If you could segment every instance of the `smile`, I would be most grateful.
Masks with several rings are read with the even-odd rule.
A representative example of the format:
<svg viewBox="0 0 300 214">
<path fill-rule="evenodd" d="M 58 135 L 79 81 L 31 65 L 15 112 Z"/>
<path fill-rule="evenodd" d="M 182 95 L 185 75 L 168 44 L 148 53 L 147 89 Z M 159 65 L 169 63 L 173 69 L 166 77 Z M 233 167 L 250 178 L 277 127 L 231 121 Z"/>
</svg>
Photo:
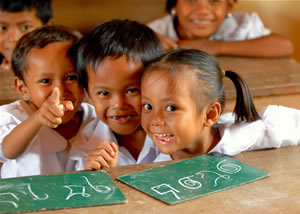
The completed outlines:
<svg viewBox="0 0 300 214">
<path fill-rule="evenodd" d="M 192 23 L 200 25 L 204 25 L 211 24 L 211 21 L 207 20 L 202 20 L 194 19 L 190 21 L 192 22 Z"/>
<path fill-rule="evenodd" d="M 174 139 L 174 135 L 173 135 L 166 133 L 162 133 L 158 134 L 154 134 L 155 137 L 158 143 L 163 144 L 167 144 Z"/>
<path fill-rule="evenodd" d="M 128 115 L 126 116 L 114 116 L 110 117 L 113 121 L 118 123 L 120 124 L 124 124 L 128 122 L 134 117 L 136 116 L 132 115 Z"/>
</svg>

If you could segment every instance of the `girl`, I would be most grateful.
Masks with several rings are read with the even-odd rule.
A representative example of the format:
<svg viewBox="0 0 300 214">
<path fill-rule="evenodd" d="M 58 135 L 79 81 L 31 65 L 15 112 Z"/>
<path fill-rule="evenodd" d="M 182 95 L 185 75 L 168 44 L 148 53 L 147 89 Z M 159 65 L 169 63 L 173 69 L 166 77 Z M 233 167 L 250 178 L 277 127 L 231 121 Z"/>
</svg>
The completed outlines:
<svg viewBox="0 0 300 214">
<path fill-rule="evenodd" d="M 148 24 L 153 30 L 157 32 L 162 42 L 165 49 L 173 48 L 179 46 L 190 48 L 196 48 L 214 55 L 248 56 L 253 57 L 275 57 L 288 56 L 293 53 L 293 47 L 290 41 L 278 35 L 271 34 L 270 30 L 265 28 L 263 23 L 256 13 L 249 15 L 245 13 L 235 13 L 231 14 L 234 4 L 237 0 L 167 0 L 166 9 L 169 15 L 154 21 Z"/>
<path fill-rule="evenodd" d="M 249 89 L 242 79 L 234 72 L 221 70 L 215 58 L 204 52 L 193 49 L 189 50 L 179 49 L 165 54 L 160 60 L 146 68 L 142 81 L 142 125 L 146 132 L 153 140 L 162 153 L 169 154 L 176 160 L 212 152 L 219 152 L 228 155 L 235 155 L 243 151 L 291 145 L 296 145 L 300 143 L 300 111 L 280 106 L 269 106 L 259 115 L 254 106 Z M 224 77 L 232 79 L 237 91 L 237 98 L 234 113 L 221 115 L 225 99 L 223 81 Z"/>
<path fill-rule="evenodd" d="M 2 173 L 3 178 L 65 172 L 83 169 L 83 160 L 82 156 L 78 151 L 88 150 L 99 143 L 98 133 L 101 137 L 101 130 L 95 130 L 99 122 L 97 118 L 93 107 L 86 103 L 82 103 L 83 97 L 83 90 L 79 87 L 75 70 L 68 52 L 73 43 L 79 39 L 76 33 L 64 27 L 52 25 L 39 28 L 23 36 L 18 42 L 12 56 L 12 65 L 15 76 L 14 84 L 23 99 L 0 107 L 0 160 L 3 164 Z"/>
</svg>

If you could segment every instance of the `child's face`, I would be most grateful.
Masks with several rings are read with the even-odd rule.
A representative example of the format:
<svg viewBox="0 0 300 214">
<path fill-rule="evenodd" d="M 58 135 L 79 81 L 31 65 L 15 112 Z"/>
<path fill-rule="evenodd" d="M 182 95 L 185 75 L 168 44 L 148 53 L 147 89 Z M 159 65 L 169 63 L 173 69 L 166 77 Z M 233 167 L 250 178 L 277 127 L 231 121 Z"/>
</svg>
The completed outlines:
<svg viewBox="0 0 300 214">
<path fill-rule="evenodd" d="M 178 73 L 175 80 L 168 72 L 156 71 L 145 76 L 142 82 L 142 126 L 146 132 L 154 141 L 159 149 L 163 153 L 170 154 L 189 147 L 200 138 L 203 128 L 204 110 L 199 113 L 190 88 L 192 83 L 189 77 Z"/>
<path fill-rule="evenodd" d="M 136 62 L 128 59 L 127 55 L 124 55 L 116 59 L 110 57 L 106 57 L 97 68 L 96 71 L 89 66 L 87 69 L 88 80 L 89 100 L 95 107 L 98 118 L 106 124 L 116 133 L 122 135 L 127 135 L 133 133 L 140 125 L 141 102 L 140 89 L 140 82 L 143 65 L 141 61 Z"/>
<path fill-rule="evenodd" d="M 29 96 L 33 105 L 38 109 L 49 96 L 52 92 L 54 87 L 58 87 L 60 92 L 60 101 L 71 101 L 74 107 L 74 111 L 66 111 L 63 119 L 63 123 L 69 122 L 74 116 L 81 104 L 84 95 L 83 91 L 79 86 L 75 70 L 71 60 L 67 55 L 68 50 L 72 44 L 71 42 L 55 42 L 48 45 L 41 49 L 34 48 L 30 50 L 26 58 L 26 65 L 27 69 L 24 74 L 25 85 L 20 89 L 23 93 L 23 96 Z"/>
<path fill-rule="evenodd" d="M 36 15 L 36 10 L 27 10 L 20 12 L 11 12 L 1 11 L 0 9 L 0 52 L 4 55 L 6 59 L 10 61 L 10 60 L 12 53 L 17 41 L 25 34 L 33 30 L 38 27 L 42 26 L 42 22 Z"/>
<path fill-rule="evenodd" d="M 179 23 L 177 28 L 179 35 L 185 39 L 192 39 L 207 38 L 211 36 L 212 34 L 216 32 L 223 22 L 227 14 L 233 5 L 232 0 L 178 0 L 176 6 L 174 7 Z"/>
</svg>

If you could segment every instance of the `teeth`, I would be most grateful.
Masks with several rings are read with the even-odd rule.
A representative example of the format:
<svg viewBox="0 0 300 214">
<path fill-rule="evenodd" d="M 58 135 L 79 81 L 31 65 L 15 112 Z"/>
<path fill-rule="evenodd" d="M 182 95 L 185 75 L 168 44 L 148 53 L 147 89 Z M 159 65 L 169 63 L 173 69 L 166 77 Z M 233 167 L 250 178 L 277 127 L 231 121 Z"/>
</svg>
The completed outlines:
<svg viewBox="0 0 300 214">
<path fill-rule="evenodd" d="M 196 24 L 208 24 L 211 22 L 207 20 L 193 20 L 192 22 Z"/>
<path fill-rule="evenodd" d="M 170 134 L 154 134 L 159 137 L 163 137 L 170 136 Z"/>
<path fill-rule="evenodd" d="M 129 115 L 124 117 L 115 116 L 111 117 L 115 120 L 126 120 L 131 118 L 131 116 Z"/>
</svg>

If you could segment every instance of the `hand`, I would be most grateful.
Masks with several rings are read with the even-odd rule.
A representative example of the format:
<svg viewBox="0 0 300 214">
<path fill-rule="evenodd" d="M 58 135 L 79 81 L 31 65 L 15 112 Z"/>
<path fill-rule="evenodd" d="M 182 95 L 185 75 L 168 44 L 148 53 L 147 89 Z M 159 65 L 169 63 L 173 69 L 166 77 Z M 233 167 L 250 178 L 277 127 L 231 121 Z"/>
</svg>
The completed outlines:
<svg viewBox="0 0 300 214">
<path fill-rule="evenodd" d="M 66 101 L 60 102 L 60 92 L 58 88 L 54 88 L 52 92 L 49 97 L 45 100 L 41 106 L 36 112 L 36 113 L 41 124 L 53 128 L 55 128 L 62 123 L 62 119 L 65 113 L 65 111 L 74 109 L 74 107 L 71 101 Z"/>
<path fill-rule="evenodd" d="M 164 51 L 165 51 L 176 48 L 178 47 L 177 43 L 168 37 L 158 33 L 156 33 L 156 34 L 160 40 L 162 44 Z"/>
<path fill-rule="evenodd" d="M 85 168 L 85 169 L 90 170 L 98 170 L 104 168 L 113 167 L 117 166 L 118 156 L 118 147 L 114 142 L 108 143 L 107 141 L 103 141 L 98 144 L 98 145 L 96 149 L 90 152 L 89 153 L 86 159 Z"/>
<path fill-rule="evenodd" d="M 219 41 L 213 41 L 205 39 L 190 39 L 188 40 L 179 40 L 177 43 L 178 45 L 182 47 L 187 48 L 197 49 L 208 53 L 214 56 L 216 56 L 220 54 L 221 42 Z"/>
</svg>

